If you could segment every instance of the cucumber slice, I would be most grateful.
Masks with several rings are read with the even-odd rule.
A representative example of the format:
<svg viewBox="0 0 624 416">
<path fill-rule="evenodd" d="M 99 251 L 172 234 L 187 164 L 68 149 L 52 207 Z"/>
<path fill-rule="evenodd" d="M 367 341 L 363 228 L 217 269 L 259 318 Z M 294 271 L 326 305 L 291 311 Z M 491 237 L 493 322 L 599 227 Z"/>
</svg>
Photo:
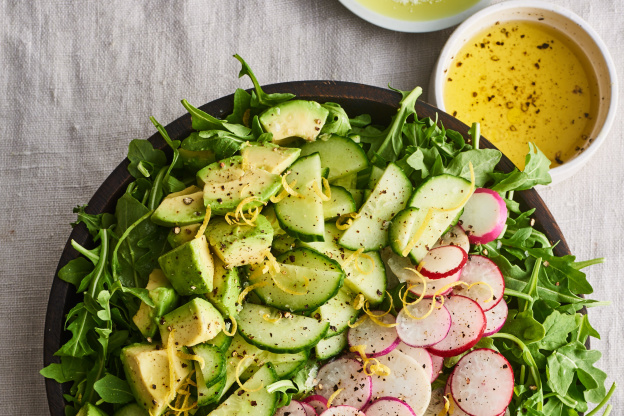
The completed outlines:
<svg viewBox="0 0 624 416">
<path fill-rule="evenodd" d="M 379 180 L 373 191 L 359 211 L 360 215 L 346 231 L 339 240 L 339 244 L 351 250 L 362 248 L 366 251 L 379 250 L 387 245 L 388 237 L 387 229 L 393 217 L 406 206 L 412 191 L 412 184 L 400 167 L 393 163 L 390 163 Z"/>
<path fill-rule="evenodd" d="M 331 200 L 323 202 L 324 217 L 325 221 L 334 219 L 344 214 L 357 211 L 355 202 L 352 196 L 345 188 L 338 186 L 330 186 L 331 192 Z"/>
<path fill-rule="evenodd" d="M 346 274 L 345 281 L 345 286 L 356 293 L 362 293 L 371 304 L 376 304 L 382 301 L 386 290 L 387 284 L 385 266 L 378 252 L 371 252 L 365 253 L 371 258 L 360 257 L 356 260 L 358 264 L 351 262 L 345 266 L 342 265 L 354 252 L 338 245 L 338 241 L 342 235 L 342 231 L 338 230 L 334 224 L 325 223 L 325 241 L 308 243 L 300 242 L 300 246 L 311 248 L 324 254 L 328 257 L 335 260 L 340 264 Z"/>
<path fill-rule="evenodd" d="M 294 354 L 277 354 L 266 351 L 263 351 L 255 357 L 254 361 L 250 367 L 241 375 L 240 379 L 247 379 L 257 372 L 263 365 L 269 362 L 273 365 L 277 375 L 281 379 L 286 379 L 292 377 L 308 360 L 310 353 L 308 349 Z"/>
<path fill-rule="evenodd" d="M 372 166 L 370 173 L 369 180 L 368 178 L 367 188 L 370 189 L 374 189 L 377 184 L 379 180 L 382 176 L 384 172 L 384 169 L 382 169 L 376 166 Z"/>
<path fill-rule="evenodd" d="M 315 347 L 315 352 L 317 360 L 326 360 L 338 355 L 346 348 L 347 344 L 347 333 L 343 332 L 337 336 L 325 339 L 319 342 Z"/>
<path fill-rule="evenodd" d="M 241 336 L 248 342 L 260 348 L 277 353 L 293 353 L 312 348 L 325 336 L 328 330 L 329 324 L 324 322 L 322 323 L 313 318 L 297 315 L 292 315 L 287 318 L 283 318 L 276 322 L 270 322 L 264 319 L 263 315 L 276 316 L 279 312 L 276 308 L 246 303 L 239 314 L 238 321 L 238 329 Z"/>
<path fill-rule="evenodd" d="M 340 186 L 347 189 L 353 188 L 357 188 L 357 180 L 358 176 L 357 173 L 353 173 L 334 180 L 330 183 L 331 185 Z"/>
<path fill-rule="evenodd" d="M 319 308 L 317 312 L 321 322 L 329 322 L 329 330 L 326 336 L 328 338 L 339 335 L 347 330 L 349 323 L 354 323 L 361 312 L 353 307 L 353 301 L 356 295 L 347 288 L 343 286 L 335 296 Z"/>
<path fill-rule="evenodd" d="M 429 250 L 456 219 L 468 200 L 467 196 L 471 189 L 471 183 L 464 178 L 443 174 L 428 179 L 416 190 L 410 200 L 409 205 L 418 210 L 411 210 L 402 214 L 401 219 L 393 227 L 391 240 L 400 240 L 394 242 L 393 251 L 400 255 L 416 232 L 421 232 L 418 241 L 409 254 L 414 263 L 420 262 Z M 431 208 L 431 215 L 427 218 Z"/>
<path fill-rule="evenodd" d="M 192 348 L 193 352 L 204 360 L 204 366 L 202 370 L 200 363 L 196 361 L 195 364 L 195 368 L 197 379 L 198 390 L 200 387 L 209 388 L 226 376 L 226 361 L 224 353 L 217 346 L 209 344 L 200 344 Z"/>
<path fill-rule="evenodd" d="M 272 416 L 277 406 L 278 393 L 268 393 L 265 387 L 279 380 L 271 364 L 267 363 L 240 388 L 233 393 L 216 409 L 209 414 L 212 416 Z M 263 387 L 258 390 L 261 385 Z"/>
<path fill-rule="evenodd" d="M 356 173 L 367 168 L 370 163 L 362 147 L 356 143 L 351 139 L 332 134 L 327 140 L 318 140 L 304 144 L 301 148 L 301 155 L 304 156 L 319 152 L 322 166 L 330 168 L 328 180 L 331 181 Z"/>
<path fill-rule="evenodd" d="M 371 191 L 362 189 L 346 188 L 353 198 L 357 208 L 358 209 L 362 206 L 365 199 L 365 195 L 366 191 Z"/>
<path fill-rule="evenodd" d="M 204 406 L 209 404 L 214 403 L 219 399 L 226 389 L 226 379 L 227 378 L 223 377 L 210 387 L 203 387 L 198 384 L 197 392 L 198 398 L 198 406 Z M 198 375 L 199 378 L 199 372 Z"/>
<path fill-rule="evenodd" d="M 291 172 L 287 175 L 286 180 L 289 184 L 295 179 L 297 181 L 293 188 L 301 197 L 289 195 L 275 205 L 275 213 L 281 228 L 290 235 L 303 241 L 322 241 L 324 230 L 323 202 L 313 189 L 314 181 L 320 189 L 322 185 L 321 176 L 321 159 L 317 153 L 297 160 L 291 167 Z"/>
<path fill-rule="evenodd" d="M 249 276 L 250 283 L 267 282 L 267 285 L 257 288 L 255 292 L 265 304 L 284 310 L 293 311 L 311 311 L 322 305 L 336 294 L 343 283 L 345 275 L 337 262 L 315 251 L 304 248 L 300 248 L 280 255 L 277 260 L 280 264 L 280 273 L 276 278 L 280 284 L 294 293 L 288 293 L 278 287 L 269 273 L 262 273 L 262 267 L 256 267 Z M 305 286 L 306 278 L 309 283 Z"/>
<path fill-rule="evenodd" d="M 281 234 L 274 237 L 271 249 L 272 253 L 276 255 L 279 255 L 294 249 L 296 245 L 297 239 L 287 234 Z"/>
<path fill-rule="evenodd" d="M 233 337 L 227 335 L 222 331 L 216 336 L 210 340 L 203 344 L 208 344 L 216 346 L 219 350 L 225 352 L 230 346 L 232 342 Z"/>
</svg>

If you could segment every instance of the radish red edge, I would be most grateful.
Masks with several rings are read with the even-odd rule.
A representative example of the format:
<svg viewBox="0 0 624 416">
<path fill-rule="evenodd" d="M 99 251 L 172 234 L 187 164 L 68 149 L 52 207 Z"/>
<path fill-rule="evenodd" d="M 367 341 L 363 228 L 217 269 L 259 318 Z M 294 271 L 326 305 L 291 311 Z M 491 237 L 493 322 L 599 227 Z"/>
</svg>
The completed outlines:
<svg viewBox="0 0 624 416">
<path fill-rule="evenodd" d="M 451 316 L 447 308 L 442 305 L 440 308 L 435 308 L 427 318 L 421 319 L 414 319 L 409 316 L 408 312 L 414 317 L 424 316 L 429 310 L 433 301 L 429 299 L 425 299 L 414 305 L 408 305 L 399 312 L 396 319 L 397 325 L 396 329 L 398 335 L 402 342 L 411 347 L 419 347 L 423 348 L 432 346 L 441 341 L 448 335 L 452 324 Z"/>
<path fill-rule="evenodd" d="M 508 213 L 506 205 L 501 196 L 495 191 L 485 188 L 477 188 L 465 206 L 464 211 L 460 218 L 460 224 L 468 236 L 471 244 L 485 244 L 495 240 L 501 233 L 505 225 Z"/>
<path fill-rule="evenodd" d="M 300 402 L 304 409 L 306 413 L 306 416 L 318 416 L 318 414 L 315 408 L 309 404 L 304 402 Z"/>
<path fill-rule="evenodd" d="M 397 416 L 417 416 L 411 407 L 403 401 L 394 397 L 381 397 L 370 404 L 362 410 L 367 416 L 386 416 L 390 415 Z"/>
<path fill-rule="evenodd" d="M 339 405 L 341 406 L 331 407 L 322 413 L 320 416 L 367 416 L 363 412 L 351 406 L 343 405 Z"/>
<path fill-rule="evenodd" d="M 301 403 L 297 401 L 293 400 L 286 406 L 281 407 L 276 410 L 274 416 L 307 416 L 305 409 Z"/>
<path fill-rule="evenodd" d="M 468 260 L 468 256 L 465 250 L 459 246 L 449 245 L 432 249 L 426 254 L 421 263 L 423 265 L 420 271 L 421 274 L 429 279 L 435 280 L 444 278 L 452 275 L 461 270 Z"/>
<path fill-rule="evenodd" d="M 385 327 L 378 324 L 372 319 L 367 319 L 362 324 L 350 329 L 347 335 L 349 346 L 366 345 L 365 353 L 369 357 L 377 357 L 385 355 L 394 350 L 401 341 L 395 327 Z M 396 321 L 393 315 L 388 314 L 375 318 L 385 324 L 394 324 Z M 371 311 L 371 314 L 379 316 L 383 314 L 383 311 Z"/>
<path fill-rule="evenodd" d="M 315 410 L 316 414 L 320 415 L 322 413 L 327 409 L 327 400 L 324 396 L 318 395 L 313 395 L 307 397 L 302 400 L 304 404 L 308 404 L 310 406 Z"/>
<path fill-rule="evenodd" d="M 508 307 L 507 303 L 503 300 L 493 308 L 485 312 L 486 320 L 486 328 L 484 332 L 483 336 L 489 336 L 493 334 L 498 332 L 504 325 L 507 319 L 508 315 Z"/>
<path fill-rule="evenodd" d="M 479 255 L 471 255 L 461 272 L 459 280 L 471 285 L 476 284 L 469 289 L 462 286 L 453 287 L 453 293 L 467 297 L 477 302 L 484 312 L 494 308 L 503 299 L 505 287 L 505 281 L 502 273 L 497 265 L 493 261 L 486 257 Z M 491 296 L 493 300 L 486 302 Z M 486 283 L 486 285 L 476 283 Z"/>
</svg>

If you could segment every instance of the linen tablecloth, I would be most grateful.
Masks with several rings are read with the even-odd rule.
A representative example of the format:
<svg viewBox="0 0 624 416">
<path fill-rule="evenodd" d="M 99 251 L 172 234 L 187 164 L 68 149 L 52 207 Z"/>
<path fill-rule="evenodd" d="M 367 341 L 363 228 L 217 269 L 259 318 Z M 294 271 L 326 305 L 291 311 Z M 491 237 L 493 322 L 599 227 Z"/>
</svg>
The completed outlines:
<svg viewBox="0 0 624 416">
<path fill-rule="evenodd" d="M 149 115 L 166 124 L 183 114 L 180 98 L 199 105 L 234 91 L 235 87 L 250 87 L 249 81 L 237 79 L 239 63 L 231 57 L 235 52 L 246 58 L 263 84 L 295 80 L 340 80 L 407 89 L 422 85 L 426 91 L 433 64 L 452 29 L 426 34 L 404 34 L 381 29 L 355 17 L 335 0 L 159 1 L 0 1 L 0 232 L 0 415 L 48 415 L 43 379 L 37 372 L 41 369 L 45 310 L 56 265 L 74 219 L 72 208 L 89 200 L 101 182 L 124 157 L 131 138 L 146 138 L 154 132 Z M 592 346 L 605 354 L 599 365 L 624 388 L 624 365 L 621 358 L 623 294 L 620 272 L 624 267 L 623 244 L 624 225 L 623 194 L 624 123 L 618 118 L 608 141 L 585 168 L 573 178 L 542 193 L 579 260 L 607 256 L 607 263 L 589 269 L 589 277 L 596 290 L 594 298 L 613 302 L 612 307 L 590 310 L 591 321 L 603 337 Z M 599 32 L 610 49 L 621 75 L 624 62 L 624 3 L 620 0 L 551 0 L 581 15 Z M 621 390 L 613 397 L 614 415 L 624 414 L 624 395 Z"/>
</svg>

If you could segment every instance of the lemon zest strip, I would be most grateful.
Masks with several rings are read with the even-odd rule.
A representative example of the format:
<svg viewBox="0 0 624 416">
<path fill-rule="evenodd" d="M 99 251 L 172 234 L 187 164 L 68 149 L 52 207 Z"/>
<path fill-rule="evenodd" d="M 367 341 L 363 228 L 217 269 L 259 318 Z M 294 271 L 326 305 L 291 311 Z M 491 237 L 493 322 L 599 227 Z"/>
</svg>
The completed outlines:
<svg viewBox="0 0 624 416">
<path fill-rule="evenodd" d="M 276 318 L 271 318 L 270 314 L 268 313 L 267 313 L 263 315 L 263 319 L 268 322 L 272 323 L 276 323 L 280 321 L 282 318 L 282 314 L 280 313 L 278 313 L 278 317 Z"/>
<path fill-rule="evenodd" d="M 355 322 L 353 324 L 349 322 L 348 325 L 349 328 L 355 328 L 363 323 L 368 317 L 369 316 L 365 314 L 362 316 Z"/>
<path fill-rule="evenodd" d="M 273 203 L 277 203 L 286 198 L 289 194 L 288 190 L 284 189 L 277 195 L 271 197 L 270 200 Z M 296 185 L 297 181 L 295 178 L 288 186 L 292 189 L 295 185 Z"/>
<path fill-rule="evenodd" d="M 240 369 L 241 365 L 246 359 L 251 358 L 253 359 L 253 356 L 249 355 L 245 355 L 239 362 L 237 365 L 235 375 L 236 382 L 238 383 L 241 389 L 247 392 L 255 392 L 261 390 L 264 386 L 263 382 L 258 388 L 254 389 L 250 389 L 245 387 L 241 382 L 239 377 L 240 375 Z"/>
<path fill-rule="evenodd" d="M 437 416 L 443 416 L 448 415 L 450 406 L 450 403 L 448 398 L 447 395 L 443 395 L 443 400 L 444 398 L 445 403 L 444 407 Z"/>
<path fill-rule="evenodd" d="M 327 408 L 330 408 L 333 401 L 343 390 L 345 390 L 346 389 L 342 388 L 337 390 L 328 398 L 327 403 Z"/>
<path fill-rule="evenodd" d="M 176 330 L 174 327 L 169 334 L 167 342 L 168 342 L 167 349 L 167 354 L 169 369 L 169 392 L 168 397 L 173 398 L 175 393 L 174 386 L 175 379 L 174 368 L 174 358 L 175 354 L 174 339 L 174 335 Z"/>
<path fill-rule="evenodd" d="M 354 306 L 353 304 L 354 309 L 358 310 L 363 308 L 365 304 L 365 298 L 363 294 L 361 293 L 354 298 L 353 302 Z"/>
<path fill-rule="evenodd" d="M 372 257 L 364 253 L 362 253 L 357 257 L 362 258 L 363 258 L 369 261 L 371 266 L 370 266 L 369 270 L 365 271 L 361 268 L 359 261 L 355 261 L 355 267 L 358 272 L 364 275 L 370 275 L 375 269 L 375 262 Z"/>
<path fill-rule="evenodd" d="M 324 202 L 329 201 L 331 198 L 331 192 L 329 197 L 327 194 L 323 193 L 318 183 L 319 182 L 314 181 L 312 184 L 312 189 L 317 196 Z M 324 179 L 326 178 L 321 178 Z"/>
<path fill-rule="evenodd" d="M 341 266 L 344 268 L 352 262 L 356 260 L 363 252 L 365 250 L 362 248 L 360 248 L 354 252 L 343 262 Z"/>
<path fill-rule="evenodd" d="M 468 290 L 477 285 L 482 285 L 487 287 L 490 291 L 490 297 L 483 301 L 483 303 L 488 303 L 492 301 L 493 301 L 494 295 L 494 291 L 490 284 L 486 282 L 482 281 L 478 281 L 469 285 L 466 289 L 467 290 Z"/>
<path fill-rule="evenodd" d="M 288 288 L 281 283 L 278 280 L 276 275 L 271 275 L 271 277 L 274 283 L 278 288 L 286 293 L 299 296 L 300 295 L 305 295 L 309 293 L 309 289 L 304 292 L 297 292 Z M 307 277 L 303 276 L 304 282 L 304 288 L 308 286 L 309 284 L 309 280 Z"/>
<path fill-rule="evenodd" d="M 187 354 L 181 351 L 177 351 L 177 356 L 180 358 L 185 360 L 196 361 L 200 364 L 200 369 L 204 369 L 205 365 L 205 361 L 201 356 L 193 354 Z"/>
<path fill-rule="evenodd" d="M 224 334 L 231 337 L 234 336 L 237 330 L 237 326 L 238 327 L 236 319 L 231 315 L 230 314 L 229 318 L 231 322 L 232 326 L 231 325 L 231 330 L 229 331 L 224 327 L 222 330 Z"/>
<path fill-rule="evenodd" d="M 209 222 L 211 215 L 211 210 L 210 206 L 206 206 L 206 213 L 204 217 L 203 222 L 198 231 L 195 237 L 195 239 L 199 239 L 204 233 L 205 232 Z"/>
<path fill-rule="evenodd" d="M 356 220 L 360 215 L 360 214 L 356 212 L 351 212 L 353 213 L 348 213 L 340 215 L 337 219 L 335 224 L 338 229 L 343 231 L 348 229 L 353 223 L 355 218 Z"/>
<path fill-rule="evenodd" d="M 292 188 L 296 185 L 297 181 L 295 178 L 291 184 L 287 184 L 286 176 L 291 172 L 287 172 L 285 175 L 283 175 L 281 180 L 282 186 L 286 192 L 290 195 L 301 199 L 305 199 L 305 197 L 301 194 L 296 191 Z"/>
<path fill-rule="evenodd" d="M 240 294 L 237 300 L 238 303 L 242 305 L 243 301 L 249 292 L 256 289 L 267 285 L 269 283 L 266 281 L 262 281 L 264 282 L 259 282 L 251 285 L 245 288 Z"/>
</svg>

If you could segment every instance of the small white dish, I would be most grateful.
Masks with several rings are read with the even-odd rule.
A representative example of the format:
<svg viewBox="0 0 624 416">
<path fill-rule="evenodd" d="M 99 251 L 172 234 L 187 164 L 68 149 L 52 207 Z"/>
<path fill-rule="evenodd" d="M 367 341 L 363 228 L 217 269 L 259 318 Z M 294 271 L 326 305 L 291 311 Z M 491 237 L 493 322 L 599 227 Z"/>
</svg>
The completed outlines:
<svg viewBox="0 0 624 416">
<path fill-rule="evenodd" d="M 581 169 L 605 141 L 616 115 L 618 96 L 618 85 L 616 69 L 608 49 L 597 33 L 581 18 L 569 10 L 557 5 L 535 0 L 512 0 L 485 8 L 468 19 L 455 30 L 443 48 L 432 74 L 429 87 L 429 102 L 445 112 L 444 98 L 445 74 L 452 63 L 456 54 L 473 36 L 499 22 L 526 20 L 548 24 L 565 35 L 577 45 L 580 51 L 585 54 L 598 81 L 599 101 L 595 124 L 590 136 L 593 140 L 586 150 L 563 164 L 550 169 L 553 185 L 570 177 Z"/>
<path fill-rule="evenodd" d="M 379 13 L 366 7 L 356 0 L 339 0 L 346 8 L 359 17 L 373 24 L 386 29 L 402 32 L 416 33 L 431 32 L 444 29 L 458 24 L 476 12 L 487 6 L 491 0 L 481 0 L 468 9 L 448 17 L 432 20 L 423 20 L 421 21 L 396 19 Z"/>
</svg>

